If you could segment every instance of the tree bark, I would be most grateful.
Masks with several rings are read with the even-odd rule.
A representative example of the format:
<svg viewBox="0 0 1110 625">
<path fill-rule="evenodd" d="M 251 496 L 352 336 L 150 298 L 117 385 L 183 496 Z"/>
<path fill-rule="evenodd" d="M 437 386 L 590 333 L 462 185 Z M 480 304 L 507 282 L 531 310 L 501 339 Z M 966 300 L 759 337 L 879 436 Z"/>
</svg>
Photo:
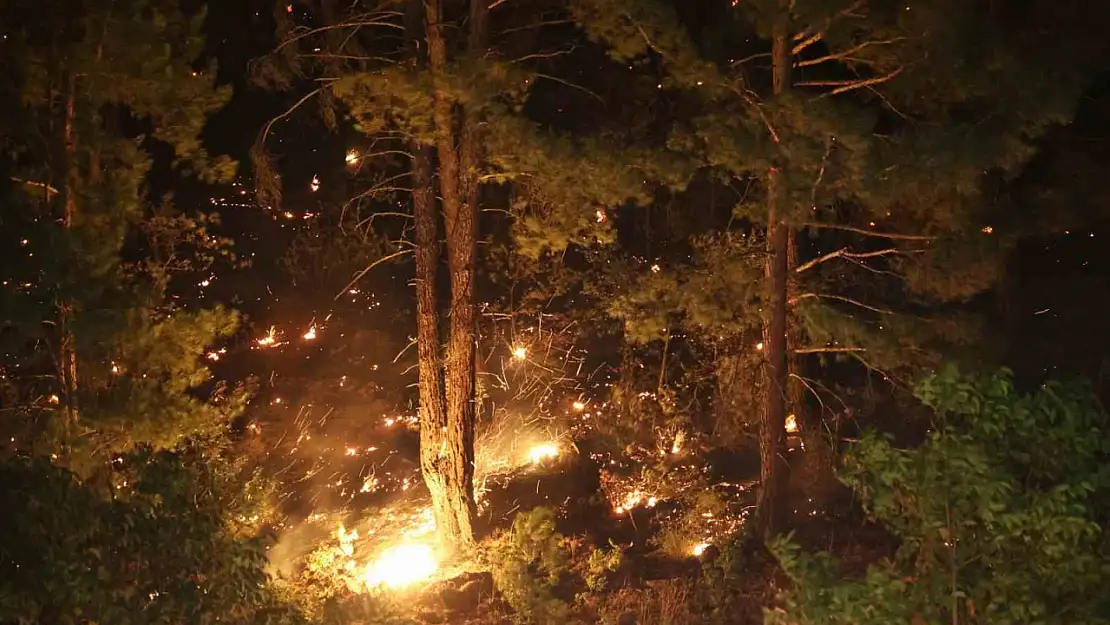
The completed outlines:
<svg viewBox="0 0 1110 625">
<path fill-rule="evenodd" d="M 473 524 L 476 508 L 473 492 L 474 462 L 475 319 L 474 288 L 476 237 L 476 207 L 466 200 L 455 130 L 455 103 L 447 83 L 447 52 L 442 27 L 442 8 L 440 0 L 424 0 L 429 65 L 433 80 L 433 117 L 439 166 L 439 184 L 444 216 L 451 291 L 449 336 L 447 345 L 445 382 L 446 420 L 438 434 L 422 435 L 422 442 L 439 443 L 435 448 L 422 450 L 422 457 L 433 454 L 424 465 L 426 481 L 432 493 L 438 531 L 443 539 L 456 546 L 469 546 L 474 540 Z"/>
<path fill-rule="evenodd" d="M 780 163 L 769 170 L 767 179 L 768 211 L 767 241 L 768 257 L 766 272 L 770 294 L 770 308 L 767 314 L 766 329 L 767 386 L 765 390 L 765 405 L 761 417 L 759 432 L 761 467 L 761 487 L 758 500 L 758 520 L 765 535 L 770 536 L 781 531 L 785 523 L 785 500 L 788 477 L 788 466 L 785 461 L 785 446 L 786 396 L 788 387 L 787 326 L 789 227 L 784 220 L 785 191 L 781 177 Z M 774 93 L 777 97 L 789 88 L 791 59 L 788 43 L 785 7 L 773 28 L 772 52 Z"/>
<path fill-rule="evenodd" d="M 58 318 L 59 342 L 59 375 L 62 385 L 64 407 L 66 414 L 63 439 L 68 441 L 69 435 L 74 434 L 79 415 L 78 388 L 77 376 L 78 370 L 76 342 L 74 334 L 74 305 L 69 293 L 63 293 L 59 303 Z M 77 137 L 75 128 L 77 87 L 76 76 L 71 74 L 68 79 L 67 91 L 65 95 L 63 131 L 64 158 L 63 163 L 63 191 L 64 201 L 63 226 L 67 231 L 73 229 L 78 209 L 77 199 L 78 187 Z M 73 287 L 71 279 L 68 286 Z"/>
</svg>

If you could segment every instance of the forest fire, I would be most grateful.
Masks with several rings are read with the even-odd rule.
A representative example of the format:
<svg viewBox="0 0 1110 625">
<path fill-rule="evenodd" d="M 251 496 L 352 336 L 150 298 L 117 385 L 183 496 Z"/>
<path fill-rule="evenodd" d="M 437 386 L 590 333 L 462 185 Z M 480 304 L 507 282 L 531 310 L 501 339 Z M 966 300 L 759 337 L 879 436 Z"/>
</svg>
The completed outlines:
<svg viewBox="0 0 1110 625">
<path fill-rule="evenodd" d="M 416 583 L 432 578 L 438 570 L 439 563 L 434 550 L 430 545 L 419 543 L 404 543 L 387 548 L 374 561 L 367 565 L 363 577 L 366 587 L 371 588 L 384 586 L 393 589 L 404 589 Z"/>
<path fill-rule="evenodd" d="M 529 451 L 529 459 L 532 464 L 540 464 L 546 461 L 556 458 L 559 454 L 559 450 L 558 446 L 552 443 L 544 443 L 532 447 Z"/>
</svg>

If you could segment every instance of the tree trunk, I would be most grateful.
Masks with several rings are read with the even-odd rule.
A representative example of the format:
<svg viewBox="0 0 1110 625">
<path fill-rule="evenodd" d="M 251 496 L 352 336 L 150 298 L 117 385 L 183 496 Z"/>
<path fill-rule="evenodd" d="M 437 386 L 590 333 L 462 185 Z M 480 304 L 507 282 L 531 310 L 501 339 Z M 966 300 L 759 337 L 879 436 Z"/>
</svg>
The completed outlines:
<svg viewBox="0 0 1110 625">
<path fill-rule="evenodd" d="M 61 382 L 66 419 L 63 429 L 63 440 L 68 443 L 69 436 L 75 432 L 79 414 L 76 341 L 74 334 L 74 309 L 73 302 L 68 293 L 63 293 L 59 303 L 58 320 L 59 342 L 59 375 Z M 68 230 L 73 228 L 77 213 L 77 191 L 78 183 L 77 141 L 75 125 L 76 117 L 76 76 L 71 74 L 68 81 L 64 107 L 63 138 L 64 149 L 63 172 L 64 180 L 63 189 L 64 203 L 63 226 Z M 73 280 L 69 280 L 69 287 L 73 287 Z"/>
<path fill-rule="evenodd" d="M 770 293 L 770 309 L 767 314 L 766 330 L 767 385 L 765 391 L 765 405 L 761 418 L 759 432 L 761 467 L 761 486 L 758 502 L 758 518 L 765 535 L 773 535 L 782 530 L 785 522 L 785 500 L 788 477 L 788 467 L 785 461 L 785 447 L 786 395 L 788 387 L 787 330 L 787 298 L 788 284 L 789 228 L 783 217 L 785 192 L 779 164 L 769 169 L 767 183 L 768 205 L 768 221 L 767 232 L 768 258 L 766 270 Z M 772 55 L 774 94 L 779 95 L 789 87 L 791 58 L 788 43 L 785 12 L 774 26 Z"/>
<path fill-rule="evenodd" d="M 476 207 L 465 201 L 459 153 L 454 131 L 455 105 L 446 82 L 447 56 L 441 21 L 442 9 L 440 0 L 425 0 L 425 15 L 430 69 L 433 77 L 433 116 L 439 165 L 440 194 L 444 213 L 451 292 L 449 333 L 446 357 L 446 422 L 439 432 L 421 438 L 433 442 L 433 435 L 439 438 L 436 448 L 422 451 L 422 457 L 435 453 L 424 465 L 426 481 L 432 494 L 438 531 L 443 539 L 456 546 L 468 546 L 474 539 L 473 522 L 476 512 L 473 490 L 474 458 L 474 385 L 475 329 L 474 283 L 476 236 Z"/>
</svg>

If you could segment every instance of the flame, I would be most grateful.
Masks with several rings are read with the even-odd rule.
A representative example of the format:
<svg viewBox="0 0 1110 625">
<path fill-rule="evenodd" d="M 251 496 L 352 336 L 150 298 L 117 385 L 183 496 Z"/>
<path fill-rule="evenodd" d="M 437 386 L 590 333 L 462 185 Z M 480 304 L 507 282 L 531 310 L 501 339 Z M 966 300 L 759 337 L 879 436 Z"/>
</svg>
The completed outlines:
<svg viewBox="0 0 1110 625">
<path fill-rule="evenodd" d="M 280 345 L 279 340 L 279 334 L 274 326 L 271 326 L 268 331 L 267 335 L 261 338 L 256 340 L 256 344 L 260 347 L 273 347 Z"/>
<path fill-rule="evenodd" d="M 438 571 L 439 563 L 434 551 L 431 546 L 421 543 L 402 543 L 389 548 L 382 552 L 376 560 L 367 565 L 363 575 L 364 584 L 370 588 L 382 586 L 394 589 L 402 589 L 430 578 Z"/>
<path fill-rule="evenodd" d="M 539 464 L 547 460 L 555 458 L 559 455 L 559 448 L 554 443 L 544 443 L 533 446 L 529 451 L 529 458 L 532 464 Z"/>
<path fill-rule="evenodd" d="M 681 452 L 686 436 L 685 431 L 679 430 L 676 434 L 674 438 L 673 442 L 671 446 L 670 453 L 677 454 Z"/>
<path fill-rule="evenodd" d="M 359 158 L 358 152 L 354 150 L 349 150 L 345 156 L 345 160 L 348 165 L 354 164 L 358 162 Z"/>
<path fill-rule="evenodd" d="M 691 554 L 696 557 L 700 557 L 710 545 L 707 543 L 701 543 L 694 546 L 691 551 Z"/>
<path fill-rule="evenodd" d="M 785 425 L 785 430 L 787 433 L 794 434 L 798 433 L 799 429 L 796 418 L 795 414 L 790 414 L 786 416 Z"/>
<path fill-rule="evenodd" d="M 633 490 L 627 494 L 619 505 L 615 506 L 614 511 L 618 514 L 622 514 L 644 504 L 647 508 L 653 508 L 659 502 L 656 497 L 644 494 L 641 490 Z"/>
<path fill-rule="evenodd" d="M 314 192 L 318 191 L 320 189 L 321 185 L 318 175 L 314 175 L 311 181 L 310 186 L 311 191 Z"/>
</svg>

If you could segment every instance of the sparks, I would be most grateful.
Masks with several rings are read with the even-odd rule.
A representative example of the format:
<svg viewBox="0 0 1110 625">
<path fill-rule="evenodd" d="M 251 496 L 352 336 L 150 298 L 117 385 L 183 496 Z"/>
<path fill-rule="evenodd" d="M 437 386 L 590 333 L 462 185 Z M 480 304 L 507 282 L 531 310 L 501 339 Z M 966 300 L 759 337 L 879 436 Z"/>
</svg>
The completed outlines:
<svg viewBox="0 0 1110 625">
<path fill-rule="evenodd" d="M 348 165 L 356 164 L 359 160 L 359 156 L 356 150 L 349 150 L 345 156 L 345 160 Z"/>
<path fill-rule="evenodd" d="M 572 408 L 576 411 L 580 412 L 584 410 L 586 406 L 585 402 L 577 400 L 572 403 Z"/>
<path fill-rule="evenodd" d="M 692 548 L 691 553 L 694 557 L 700 557 L 710 545 L 707 543 L 701 543 L 696 545 Z"/>
<path fill-rule="evenodd" d="M 517 346 L 512 349 L 512 355 L 515 359 L 520 360 L 525 360 L 528 355 L 528 351 L 526 347 L 522 346 Z"/>
<path fill-rule="evenodd" d="M 303 339 L 308 340 L 312 340 L 316 339 L 317 335 L 317 330 L 315 325 L 312 325 L 303 336 Z"/>
<path fill-rule="evenodd" d="M 310 188 L 312 192 L 316 192 L 320 189 L 321 185 L 318 175 L 314 175 L 312 179 L 310 184 Z"/>
</svg>

